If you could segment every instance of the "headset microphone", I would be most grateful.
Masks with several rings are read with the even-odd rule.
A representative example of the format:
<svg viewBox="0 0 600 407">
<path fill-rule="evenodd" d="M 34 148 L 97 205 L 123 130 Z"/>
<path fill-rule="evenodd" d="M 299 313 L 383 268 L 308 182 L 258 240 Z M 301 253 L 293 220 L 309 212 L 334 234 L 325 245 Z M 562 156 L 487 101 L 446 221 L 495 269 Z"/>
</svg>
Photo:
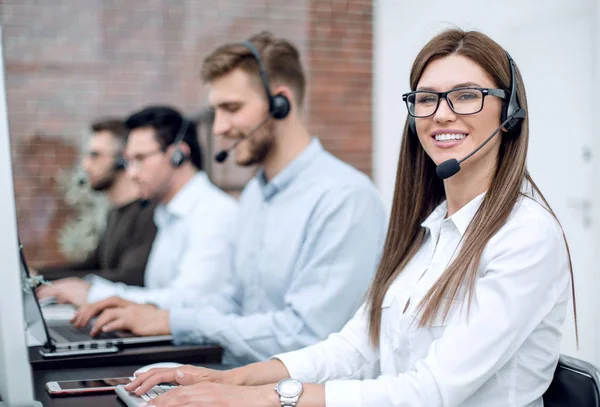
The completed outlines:
<svg viewBox="0 0 600 407">
<path fill-rule="evenodd" d="M 254 135 L 272 116 L 267 116 L 260 124 L 253 129 L 245 136 L 235 141 L 230 147 L 219 152 L 215 155 L 214 159 L 219 163 L 223 163 L 228 157 L 230 152 L 237 147 L 238 144 L 242 141 L 248 139 Z"/>
<path fill-rule="evenodd" d="M 520 111 L 516 111 L 515 115 L 510 116 L 478 147 L 462 159 L 459 162 L 457 159 L 453 158 L 445 161 L 436 167 L 436 172 L 439 178 L 443 180 L 451 177 L 460 171 L 460 164 L 469 158 L 477 152 L 482 148 L 507 124 L 512 120 L 519 116 L 520 119 L 520 113 L 522 110 L 524 118 L 524 110 L 520 108 Z"/>
</svg>

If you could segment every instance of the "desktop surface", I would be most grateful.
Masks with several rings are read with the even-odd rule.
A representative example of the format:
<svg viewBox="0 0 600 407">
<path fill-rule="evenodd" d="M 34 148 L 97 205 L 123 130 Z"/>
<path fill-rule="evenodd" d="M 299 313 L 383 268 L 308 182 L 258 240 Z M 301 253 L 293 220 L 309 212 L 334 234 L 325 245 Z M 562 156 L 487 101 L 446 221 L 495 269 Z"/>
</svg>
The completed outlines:
<svg viewBox="0 0 600 407">
<path fill-rule="evenodd" d="M 47 392 L 45 388 L 45 384 L 50 381 L 92 379 L 132 376 L 134 371 L 148 363 L 121 366 L 103 367 L 84 367 L 71 369 L 49 370 L 34 370 L 33 374 L 35 398 L 45 407 L 111 407 L 116 406 L 121 407 L 125 406 L 114 393 L 86 396 L 51 397 Z M 223 369 L 223 366 L 218 364 L 201 364 L 202 366 L 215 369 Z"/>
<path fill-rule="evenodd" d="M 219 346 L 211 345 L 177 346 L 173 345 L 157 345 L 153 346 L 142 346 L 125 348 L 116 353 L 110 354 L 89 355 L 76 357 L 44 359 L 39 353 L 40 347 L 29 347 L 29 357 L 31 366 L 34 371 L 42 370 L 87 368 L 113 366 L 124 366 L 137 364 L 146 365 L 153 363 L 167 361 L 190 364 L 220 363 L 223 350 Z"/>
</svg>

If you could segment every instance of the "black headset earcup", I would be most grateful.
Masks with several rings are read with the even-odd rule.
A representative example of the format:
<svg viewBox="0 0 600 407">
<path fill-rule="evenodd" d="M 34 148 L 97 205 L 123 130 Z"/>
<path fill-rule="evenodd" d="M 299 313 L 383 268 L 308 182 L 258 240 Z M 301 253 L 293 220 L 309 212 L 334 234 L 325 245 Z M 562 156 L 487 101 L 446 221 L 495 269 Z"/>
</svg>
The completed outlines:
<svg viewBox="0 0 600 407">
<path fill-rule="evenodd" d="M 114 165 L 115 170 L 117 171 L 121 171 L 126 169 L 127 163 L 123 156 L 119 155 L 116 159 Z"/>
<path fill-rule="evenodd" d="M 520 130 L 520 125 L 527 114 L 520 104 L 518 99 L 516 67 L 512 58 L 506 51 L 506 55 L 509 63 L 510 74 L 511 80 L 508 100 L 504 102 L 502 106 L 501 119 L 502 124 L 508 117 L 513 117 L 509 122 L 504 125 L 504 128 L 510 133 L 516 133 Z"/>
<path fill-rule="evenodd" d="M 179 167 L 185 162 L 187 158 L 185 154 L 178 148 L 176 148 L 171 157 L 171 164 L 174 168 L 178 168 Z"/>
<path fill-rule="evenodd" d="M 272 97 L 270 103 L 270 113 L 272 118 L 279 120 L 284 119 L 289 113 L 291 109 L 291 105 L 290 102 L 286 96 L 280 94 Z"/>
<path fill-rule="evenodd" d="M 505 101 L 502 106 L 501 115 L 501 124 L 511 115 L 516 116 L 503 126 L 508 133 L 518 132 L 520 128 L 520 125 L 524 117 L 524 110 L 520 106 L 516 98 L 516 94 L 510 96 L 509 101 Z"/>
<path fill-rule="evenodd" d="M 509 132 L 513 132 L 517 131 L 520 127 L 519 125 L 520 125 L 521 120 L 517 118 L 511 120 L 507 123 L 504 126 L 508 133 Z"/>
</svg>

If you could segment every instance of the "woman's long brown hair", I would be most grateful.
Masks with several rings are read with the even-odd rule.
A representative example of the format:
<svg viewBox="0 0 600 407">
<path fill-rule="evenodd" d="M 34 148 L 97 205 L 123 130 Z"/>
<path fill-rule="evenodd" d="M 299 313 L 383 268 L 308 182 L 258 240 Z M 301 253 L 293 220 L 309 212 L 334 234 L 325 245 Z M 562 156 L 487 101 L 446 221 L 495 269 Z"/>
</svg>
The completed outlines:
<svg viewBox="0 0 600 407">
<path fill-rule="evenodd" d="M 443 298 L 456 298 L 463 284 L 467 286 L 469 310 L 471 303 L 482 253 L 488 242 L 506 222 L 517 201 L 522 196 L 524 184 L 530 186 L 530 194 L 538 197 L 549 212 L 556 218 L 554 213 L 527 171 L 526 162 L 529 135 L 527 118 L 525 117 L 517 134 L 502 134 L 496 170 L 490 186 L 463 239 L 463 244 L 457 256 L 431 288 L 420 304 L 422 315 L 418 326 L 428 326 L 440 311 L 445 319 L 452 303 Z M 436 175 L 434 162 L 427 155 L 415 134 L 405 125 L 398 166 L 392 211 L 385 245 L 380 264 L 369 293 L 368 301 L 370 317 L 369 337 L 375 346 L 379 345 L 383 299 L 390 286 L 421 246 L 425 235 L 421 224 L 445 198 L 444 182 Z M 412 67 L 410 78 L 411 90 L 415 89 L 426 66 L 433 60 L 456 54 L 467 57 L 483 68 L 498 86 L 510 93 L 510 66 L 505 52 L 502 47 L 482 33 L 451 29 L 438 34 L 419 53 Z M 518 98 L 521 106 L 527 111 L 526 94 L 519 71 L 515 66 Z M 572 285 L 573 301 L 577 333 L 574 285 Z M 570 253 L 567 245 L 570 272 L 573 279 Z"/>
</svg>

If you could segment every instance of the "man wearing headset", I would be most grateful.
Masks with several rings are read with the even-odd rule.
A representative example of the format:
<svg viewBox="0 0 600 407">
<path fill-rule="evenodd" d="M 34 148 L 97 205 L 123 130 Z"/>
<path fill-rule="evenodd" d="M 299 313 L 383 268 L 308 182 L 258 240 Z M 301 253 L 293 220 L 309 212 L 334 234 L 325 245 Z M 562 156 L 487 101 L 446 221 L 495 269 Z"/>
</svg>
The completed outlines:
<svg viewBox="0 0 600 407">
<path fill-rule="evenodd" d="M 56 297 L 56 301 L 77 303 L 85 301 L 85 296 L 77 295 L 84 292 L 88 283 L 82 280 L 68 277 L 83 277 L 89 274 L 97 275 L 107 280 L 141 286 L 144 281 L 144 272 L 149 254 L 156 232 L 156 227 L 152 218 L 154 209 L 152 205 L 141 206 L 139 187 L 125 174 L 125 163 L 122 154 L 126 142 L 127 130 L 122 119 L 108 117 L 95 121 L 91 126 L 91 137 L 87 146 L 87 151 L 82 161 L 82 166 L 90 187 L 95 191 L 104 193 L 110 205 L 105 229 L 95 249 L 81 262 L 44 267 L 36 272 L 43 275 L 46 280 L 66 279 L 50 287 L 45 287 L 41 292 L 44 297 Z"/>
<path fill-rule="evenodd" d="M 117 296 L 138 303 L 149 303 L 164 308 L 181 306 L 185 298 L 203 297 L 220 291 L 230 276 L 230 262 L 232 245 L 231 234 L 237 211 L 235 200 L 212 184 L 202 169 L 201 152 L 195 126 L 174 109 L 164 106 L 151 106 L 131 115 L 125 122 L 129 132 L 125 153 L 128 174 L 139 187 L 143 198 L 157 204 L 154 215 L 154 221 L 158 229 L 149 257 L 144 280 L 145 288 L 116 283 L 97 277 L 90 278 L 86 298 L 87 302 L 95 302 L 111 296 Z"/>
<path fill-rule="evenodd" d="M 312 137 L 303 121 L 305 78 L 297 49 L 287 41 L 264 32 L 241 44 L 228 44 L 217 49 L 205 59 L 200 76 L 209 86 L 209 101 L 215 112 L 213 132 L 229 141 L 229 149 L 217 154 L 216 161 L 223 161 L 234 148 L 236 163 L 242 166 L 258 165 L 258 173 L 247 185 L 240 198 L 240 215 L 237 224 L 232 283 L 226 292 L 179 307 L 167 309 L 143 308 L 115 299 L 91 305 L 77 314 L 73 320 L 76 325 L 84 324 L 101 309 L 115 305 L 121 307 L 105 310 L 97 319 L 92 330 L 130 329 L 135 333 L 172 333 L 177 344 L 210 342 L 219 344 L 225 348 L 224 362 L 237 365 L 264 359 L 275 353 L 304 347 L 327 337 L 329 333 L 339 330 L 358 308 L 376 268 L 385 236 L 386 216 L 379 194 L 366 176 L 325 151 L 318 140 Z"/>
</svg>

